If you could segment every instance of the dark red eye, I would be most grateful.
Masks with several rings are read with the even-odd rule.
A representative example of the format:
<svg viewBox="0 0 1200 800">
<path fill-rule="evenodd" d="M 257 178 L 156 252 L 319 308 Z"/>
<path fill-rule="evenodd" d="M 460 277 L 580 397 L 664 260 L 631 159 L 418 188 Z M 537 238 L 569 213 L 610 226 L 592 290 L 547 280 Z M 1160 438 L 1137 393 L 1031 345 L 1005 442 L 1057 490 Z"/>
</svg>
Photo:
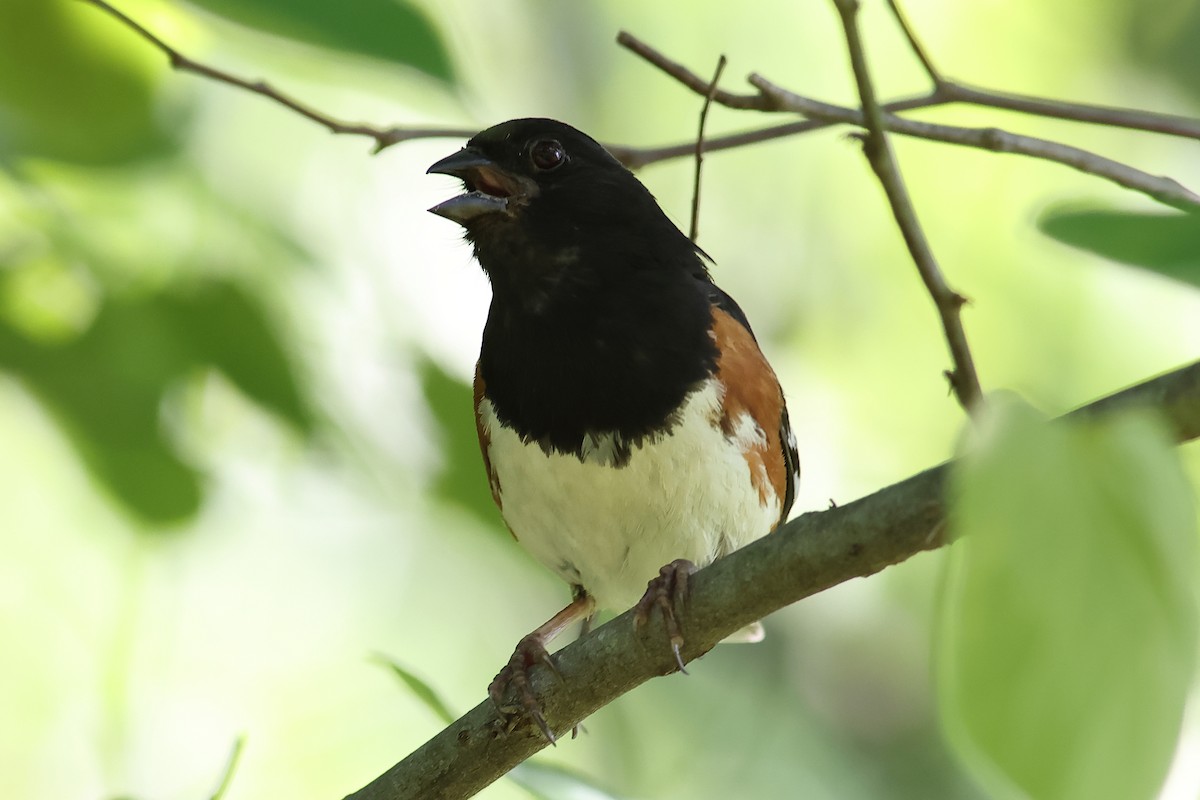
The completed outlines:
<svg viewBox="0 0 1200 800">
<path fill-rule="evenodd" d="M 533 164 L 538 170 L 547 171 L 555 169 L 566 161 L 566 154 L 561 144 L 557 140 L 548 139 L 535 142 L 530 149 L 530 158 Z"/>
</svg>

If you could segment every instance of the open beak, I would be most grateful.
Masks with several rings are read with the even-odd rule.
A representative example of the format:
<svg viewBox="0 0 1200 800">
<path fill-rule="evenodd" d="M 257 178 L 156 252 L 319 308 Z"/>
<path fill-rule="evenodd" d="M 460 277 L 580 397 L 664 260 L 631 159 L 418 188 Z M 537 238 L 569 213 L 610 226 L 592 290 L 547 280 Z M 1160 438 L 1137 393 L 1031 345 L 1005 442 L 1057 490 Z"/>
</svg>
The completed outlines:
<svg viewBox="0 0 1200 800">
<path fill-rule="evenodd" d="M 433 213 L 465 226 L 471 221 L 488 214 L 512 212 L 513 200 L 522 200 L 531 196 L 529 182 L 505 172 L 489 159 L 471 148 L 465 148 L 433 164 L 426 174 L 446 174 L 463 180 L 467 191 L 428 209 Z"/>
</svg>

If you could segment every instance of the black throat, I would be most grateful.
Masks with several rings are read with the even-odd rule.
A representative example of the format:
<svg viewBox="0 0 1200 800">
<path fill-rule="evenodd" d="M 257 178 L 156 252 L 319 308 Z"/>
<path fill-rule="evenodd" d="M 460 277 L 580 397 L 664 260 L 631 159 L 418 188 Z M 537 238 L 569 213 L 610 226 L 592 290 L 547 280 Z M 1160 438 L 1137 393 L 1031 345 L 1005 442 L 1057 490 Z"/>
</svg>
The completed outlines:
<svg viewBox="0 0 1200 800">
<path fill-rule="evenodd" d="M 681 268 L 632 270 L 616 280 L 600 280 L 583 291 L 556 291 L 552 301 L 535 310 L 524 303 L 509 303 L 503 290 L 494 294 L 483 339 L 479 368 L 498 421 L 547 451 L 584 457 L 588 437 L 607 437 L 608 463 L 618 467 L 627 461 L 633 449 L 670 431 L 683 399 L 715 371 L 717 348 L 709 333 L 712 319 L 706 278 Z"/>
</svg>

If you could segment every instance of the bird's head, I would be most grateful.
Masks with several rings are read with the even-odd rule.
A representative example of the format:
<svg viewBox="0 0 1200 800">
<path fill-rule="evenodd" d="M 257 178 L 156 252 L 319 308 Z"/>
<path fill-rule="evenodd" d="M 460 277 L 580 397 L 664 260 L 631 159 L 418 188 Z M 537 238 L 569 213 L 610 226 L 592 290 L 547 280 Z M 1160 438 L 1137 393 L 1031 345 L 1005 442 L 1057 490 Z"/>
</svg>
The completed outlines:
<svg viewBox="0 0 1200 800">
<path fill-rule="evenodd" d="M 427 172 L 450 175 L 463 180 L 466 192 L 432 207 L 429 211 L 462 225 L 480 263 L 492 280 L 494 291 L 523 297 L 539 306 L 560 288 L 575 295 L 654 264 L 696 262 L 695 250 L 636 177 L 590 136 L 556 120 L 531 118 L 508 121 L 482 131 L 470 139 L 464 148 L 432 165 Z"/>
</svg>

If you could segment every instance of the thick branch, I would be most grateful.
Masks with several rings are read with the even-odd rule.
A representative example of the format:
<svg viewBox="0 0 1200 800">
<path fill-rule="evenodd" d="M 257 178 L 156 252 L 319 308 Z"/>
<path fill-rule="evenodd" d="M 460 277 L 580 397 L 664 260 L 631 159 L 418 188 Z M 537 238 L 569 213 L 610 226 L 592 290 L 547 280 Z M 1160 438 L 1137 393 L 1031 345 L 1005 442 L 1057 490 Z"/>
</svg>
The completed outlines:
<svg viewBox="0 0 1200 800">
<path fill-rule="evenodd" d="M 869 72 L 857 22 L 858 0 L 833 0 L 844 27 L 848 50 L 860 97 L 867 131 L 863 150 L 884 189 L 896 220 L 920 275 L 937 309 L 955 368 L 946 373 L 953 391 L 963 408 L 969 413 L 976 411 L 982 400 L 982 391 L 961 319 L 961 310 L 966 299 L 948 285 L 925 236 L 913 206 L 883 124 L 883 113 L 876 98 Z"/>
<path fill-rule="evenodd" d="M 695 575 L 686 623 L 684 655 L 688 661 L 702 655 L 731 633 L 792 603 L 850 579 L 869 575 L 941 544 L 944 515 L 943 485 L 949 468 L 943 464 L 847 505 L 801 515 L 774 533 L 718 561 Z M 503 721 L 486 700 L 349 798 L 353 800 L 447 800 L 471 796 L 547 745 L 545 738 L 526 721 L 506 734 Z M 630 611 L 555 654 L 562 682 L 544 670 L 535 670 L 531 680 L 552 730 L 561 735 L 600 708 L 649 679 L 676 669 L 657 617 L 640 635 L 634 628 Z M 1068 415 L 1068 419 L 1139 407 L 1159 409 L 1180 442 L 1200 437 L 1200 366 L 1198 362 L 1095 402 Z"/>
</svg>

